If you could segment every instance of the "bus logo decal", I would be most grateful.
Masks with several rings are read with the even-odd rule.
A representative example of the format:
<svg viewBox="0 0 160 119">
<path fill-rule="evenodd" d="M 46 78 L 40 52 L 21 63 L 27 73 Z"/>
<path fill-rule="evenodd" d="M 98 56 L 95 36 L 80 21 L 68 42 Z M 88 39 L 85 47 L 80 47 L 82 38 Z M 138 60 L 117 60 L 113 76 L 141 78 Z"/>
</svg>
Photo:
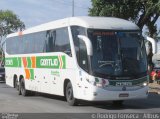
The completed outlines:
<svg viewBox="0 0 160 119">
<path fill-rule="evenodd" d="M 65 69 L 66 67 L 66 57 L 64 56 L 58 55 L 60 56 L 40 56 L 34 57 L 36 56 L 28 57 L 16 57 L 6 58 L 5 61 L 5 66 L 8 67 L 22 67 L 24 68 L 25 76 L 26 74 L 26 79 L 34 79 L 34 68 L 41 68 L 58 69 Z"/>
<path fill-rule="evenodd" d="M 36 67 L 39 68 L 45 68 L 60 69 L 65 69 L 66 67 L 66 61 L 65 56 L 43 56 L 45 57 L 38 56 L 40 57 L 36 57 Z"/>
</svg>

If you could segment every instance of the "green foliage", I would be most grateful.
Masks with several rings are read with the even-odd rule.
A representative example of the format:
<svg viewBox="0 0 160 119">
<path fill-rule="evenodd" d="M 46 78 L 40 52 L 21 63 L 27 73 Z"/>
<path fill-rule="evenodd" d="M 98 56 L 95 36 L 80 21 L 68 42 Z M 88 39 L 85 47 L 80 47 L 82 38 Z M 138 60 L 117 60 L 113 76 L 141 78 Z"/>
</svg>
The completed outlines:
<svg viewBox="0 0 160 119">
<path fill-rule="evenodd" d="M 89 10 L 91 16 L 113 16 L 126 19 L 133 18 L 135 17 L 135 14 L 131 14 L 134 12 L 137 13 L 138 10 L 136 9 L 132 9 L 135 8 L 135 1 L 129 0 L 123 1 L 125 0 L 115 0 L 117 1 L 113 0 L 92 0 L 92 6 L 93 6 L 90 10 L 90 12 Z"/>
<path fill-rule="evenodd" d="M 16 32 L 17 30 L 21 30 L 25 28 L 25 26 L 23 22 L 18 18 L 18 16 L 11 11 L 9 10 L 0 10 L 0 34 L 1 38 L 3 36 L 5 36 L 10 33 Z"/>
<path fill-rule="evenodd" d="M 134 22 L 141 28 L 139 29 L 143 29 L 144 25 L 148 26 L 149 34 L 152 38 L 157 31 L 157 27 L 155 24 L 155 23 L 160 15 L 160 0 L 91 0 L 92 4 L 92 8 L 89 9 L 89 15 L 94 16 L 102 16 L 117 17 L 133 21 Z"/>
<path fill-rule="evenodd" d="M 2 37 L 4 37 L 9 34 L 15 32 L 19 30 L 21 31 L 21 30 L 25 29 L 25 25 L 24 24 L 18 17 L 18 16 L 11 11 L 9 10 L 0 10 L 0 61 L 0 65 L 4 62 L 2 61 L 1 60 L 4 59 L 3 45 L 2 41 Z"/>
</svg>

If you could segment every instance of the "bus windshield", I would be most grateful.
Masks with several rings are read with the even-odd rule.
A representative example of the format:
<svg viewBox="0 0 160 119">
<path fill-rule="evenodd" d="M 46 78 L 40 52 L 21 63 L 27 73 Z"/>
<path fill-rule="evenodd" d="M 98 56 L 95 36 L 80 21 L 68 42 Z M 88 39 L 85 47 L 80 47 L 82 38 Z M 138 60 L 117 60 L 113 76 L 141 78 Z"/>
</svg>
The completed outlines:
<svg viewBox="0 0 160 119">
<path fill-rule="evenodd" d="M 102 77 L 107 75 L 108 76 L 137 76 L 142 74 L 146 74 L 147 70 L 147 65 L 146 54 L 144 44 L 144 42 L 140 34 L 140 32 L 136 31 L 128 31 L 119 31 L 115 32 L 106 30 L 97 30 L 89 29 L 88 32 L 88 36 L 92 43 L 93 47 L 93 55 L 91 58 L 91 63 L 92 71 L 95 76 L 100 76 Z"/>
</svg>

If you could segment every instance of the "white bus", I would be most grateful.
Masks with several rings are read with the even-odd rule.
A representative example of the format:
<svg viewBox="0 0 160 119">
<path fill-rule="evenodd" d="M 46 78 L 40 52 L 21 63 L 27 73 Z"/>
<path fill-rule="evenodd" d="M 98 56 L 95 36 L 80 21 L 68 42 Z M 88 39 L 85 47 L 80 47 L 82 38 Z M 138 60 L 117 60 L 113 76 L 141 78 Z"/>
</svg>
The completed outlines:
<svg viewBox="0 0 160 119">
<path fill-rule="evenodd" d="M 71 18 L 67 18 L 40 25 L 21 32 L 8 35 L 6 41 L 5 61 L 6 75 L 6 84 L 13 87 L 18 87 L 19 93 L 25 96 L 31 91 L 39 92 L 63 96 L 65 96 L 69 105 L 77 105 L 79 100 L 96 101 L 113 101 L 114 103 L 121 104 L 124 100 L 146 98 L 148 94 L 148 84 L 147 65 L 146 52 L 143 37 L 142 39 L 140 29 L 134 24 L 128 21 L 118 18 L 96 17 L 73 17 Z"/>
</svg>

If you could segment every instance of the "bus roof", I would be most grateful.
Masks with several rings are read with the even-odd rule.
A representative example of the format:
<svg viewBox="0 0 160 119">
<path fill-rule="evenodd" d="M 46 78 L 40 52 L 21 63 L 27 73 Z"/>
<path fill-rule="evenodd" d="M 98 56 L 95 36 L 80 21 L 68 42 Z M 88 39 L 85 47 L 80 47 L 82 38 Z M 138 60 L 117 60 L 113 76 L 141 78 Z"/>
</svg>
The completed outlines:
<svg viewBox="0 0 160 119">
<path fill-rule="evenodd" d="M 139 30 L 138 26 L 131 22 L 123 19 L 112 17 L 95 17 L 83 16 L 81 17 L 71 17 L 63 19 L 50 22 L 33 27 L 26 30 L 24 30 L 22 34 L 27 34 L 37 32 L 53 29 L 58 28 L 69 26 L 74 26 L 72 25 L 80 26 L 88 28 L 99 29 L 118 30 Z M 8 37 L 18 36 L 20 34 L 18 31 L 17 33 L 13 33 L 7 36 Z"/>
</svg>

